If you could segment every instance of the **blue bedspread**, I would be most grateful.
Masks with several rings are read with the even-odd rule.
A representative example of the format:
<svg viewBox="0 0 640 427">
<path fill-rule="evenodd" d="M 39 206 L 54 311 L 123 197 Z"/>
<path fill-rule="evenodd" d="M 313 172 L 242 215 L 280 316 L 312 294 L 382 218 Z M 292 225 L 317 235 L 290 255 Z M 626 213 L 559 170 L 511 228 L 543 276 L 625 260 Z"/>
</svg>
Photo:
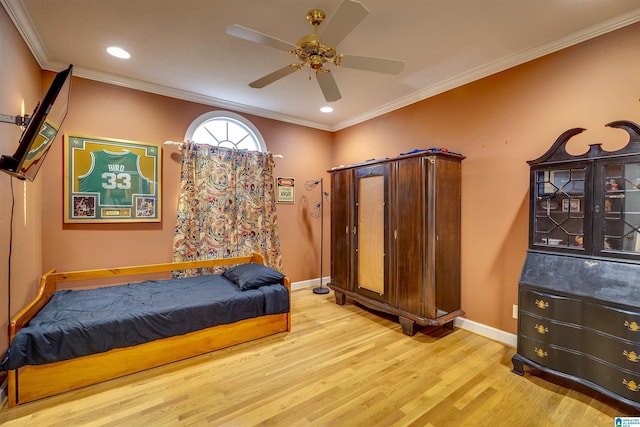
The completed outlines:
<svg viewBox="0 0 640 427">
<path fill-rule="evenodd" d="M 168 280 L 154 280 L 131 284 L 105 287 L 88 290 L 65 290 L 56 292 L 44 308 L 23 328 L 19 330 L 0 363 L 0 370 L 16 369 L 21 366 L 44 364 L 131 346 L 163 338 L 184 334 L 220 324 L 227 324 L 253 317 L 289 312 L 289 291 L 280 283 L 243 291 L 219 274 Z"/>
</svg>

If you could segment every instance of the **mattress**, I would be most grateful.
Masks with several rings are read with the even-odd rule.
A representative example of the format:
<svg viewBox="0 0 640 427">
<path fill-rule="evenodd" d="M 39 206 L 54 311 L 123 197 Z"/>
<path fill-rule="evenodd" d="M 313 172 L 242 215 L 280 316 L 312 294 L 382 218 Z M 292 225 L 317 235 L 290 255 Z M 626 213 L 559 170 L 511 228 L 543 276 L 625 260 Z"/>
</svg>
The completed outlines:
<svg viewBox="0 0 640 427">
<path fill-rule="evenodd" d="M 279 283 L 267 284 L 256 289 L 242 290 L 220 274 L 165 280 L 151 280 L 143 282 L 85 290 L 64 290 L 56 292 L 42 310 L 23 328 L 18 331 L 0 363 L 0 371 L 16 369 L 22 366 L 45 364 L 136 345 L 159 339 L 180 335 L 214 326 L 265 315 L 286 313 L 290 310 L 288 289 Z"/>
</svg>

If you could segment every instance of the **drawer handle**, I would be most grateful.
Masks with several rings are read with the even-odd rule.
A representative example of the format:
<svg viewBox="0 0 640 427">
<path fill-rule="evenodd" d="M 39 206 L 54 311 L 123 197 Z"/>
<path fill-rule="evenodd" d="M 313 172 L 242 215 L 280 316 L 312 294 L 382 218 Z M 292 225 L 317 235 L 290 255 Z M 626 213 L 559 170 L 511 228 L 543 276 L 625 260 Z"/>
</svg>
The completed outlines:
<svg viewBox="0 0 640 427">
<path fill-rule="evenodd" d="M 537 300 L 536 298 L 535 303 L 535 304 L 538 308 L 543 309 L 548 308 L 549 306 L 548 302 L 546 302 L 543 300 Z"/>
<path fill-rule="evenodd" d="M 633 351 L 628 352 L 625 350 L 623 350 L 623 354 L 629 361 L 634 362 L 639 362 L 640 360 L 637 354 Z"/>
<path fill-rule="evenodd" d="M 536 347 L 535 349 L 534 347 L 534 352 L 541 358 L 547 357 L 548 355 L 549 354 L 545 351 Z"/>
<path fill-rule="evenodd" d="M 635 392 L 639 391 L 639 389 L 638 384 L 634 381 L 632 380 L 628 381 L 625 379 L 622 380 L 623 384 L 630 390 Z"/>
<path fill-rule="evenodd" d="M 537 323 L 534 327 L 539 334 L 545 334 L 549 332 L 548 328 L 542 325 L 537 325 Z"/>
<path fill-rule="evenodd" d="M 625 321 L 624 324 L 629 330 L 636 332 L 640 331 L 640 326 L 636 321 L 628 322 L 630 321 Z"/>
</svg>

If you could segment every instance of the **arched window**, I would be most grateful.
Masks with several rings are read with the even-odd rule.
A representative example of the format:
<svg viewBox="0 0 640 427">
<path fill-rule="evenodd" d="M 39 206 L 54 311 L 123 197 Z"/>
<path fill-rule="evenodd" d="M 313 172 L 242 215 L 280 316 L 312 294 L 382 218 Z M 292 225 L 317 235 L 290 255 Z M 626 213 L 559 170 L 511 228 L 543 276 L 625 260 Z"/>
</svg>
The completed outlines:
<svg viewBox="0 0 640 427">
<path fill-rule="evenodd" d="M 245 118 L 237 114 L 226 111 L 213 111 L 204 114 L 195 119 L 188 128 L 185 136 L 185 140 L 215 146 L 219 146 L 229 148 L 263 152 L 267 151 L 263 137 L 255 126 Z"/>
</svg>

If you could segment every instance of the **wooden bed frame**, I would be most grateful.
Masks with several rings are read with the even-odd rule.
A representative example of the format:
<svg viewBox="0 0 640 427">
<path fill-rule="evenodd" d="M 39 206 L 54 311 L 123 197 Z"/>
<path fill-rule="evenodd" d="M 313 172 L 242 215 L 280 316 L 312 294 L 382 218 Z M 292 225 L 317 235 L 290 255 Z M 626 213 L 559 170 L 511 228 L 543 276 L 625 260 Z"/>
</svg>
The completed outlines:
<svg viewBox="0 0 640 427">
<path fill-rule="evenodd" d="M 252 340 L 291 330 L 291 317 L 289 313 L 262 316 L 163 339 L 153 341 L 132 347 L 115 349 L 106 352 L 43 365 L 29 365 L 8 372 L 8 405 L 10 409 L 17 405 L 123 376 Z M 65 282 L 143 275 L 187 269 L 250 263 L 264 264 L 264 258 L 257 253 L 251 256 L 210 260 L 155 264 L 151 265 L 57 273 L 53 270 L 42 276 L 36 298 L 12 318 L 9 328 L 10 343 L 19 329 L 26 325 L 49 300 L 56 290 L 64 289 Z M 291 291 L 290 279 L 286 276 L 282 283 Z"/>
</svg>

